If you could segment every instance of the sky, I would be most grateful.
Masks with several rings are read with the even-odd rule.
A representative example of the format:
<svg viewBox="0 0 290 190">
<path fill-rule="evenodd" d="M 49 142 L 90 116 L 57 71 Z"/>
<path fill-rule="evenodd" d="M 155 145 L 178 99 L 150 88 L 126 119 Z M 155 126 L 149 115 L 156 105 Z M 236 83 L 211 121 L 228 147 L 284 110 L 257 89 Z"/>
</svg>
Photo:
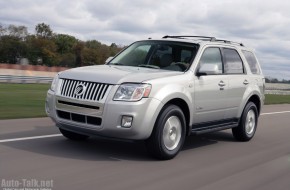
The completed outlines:
<svg viewBox="0 0 290 190">
<path fill-rule="evenodd" d="M 264 75 L 269 77 L 290 80 L 290 1 L 282 0 L 165 0 L 65 0 L 0 0 L 0 24 L 7 26 L 10 24 L 27 26 L 30 33 L 34 33 L 34 29 L 37 24 L 43 22 L 49 25 L 54 33 L 62 33 L 72 35 L 81 40 L 92 40 L 94 39 L 107 44 L 115 43 L 121 45 L 128 45 L 137 40 L 142 40 L 150 37 L 158 39 L 165 35 L 196 35 L 209 36 L 241 42 L 247 46 L 252 47 L 255 51 L 262 68 Z"/>
</svg>

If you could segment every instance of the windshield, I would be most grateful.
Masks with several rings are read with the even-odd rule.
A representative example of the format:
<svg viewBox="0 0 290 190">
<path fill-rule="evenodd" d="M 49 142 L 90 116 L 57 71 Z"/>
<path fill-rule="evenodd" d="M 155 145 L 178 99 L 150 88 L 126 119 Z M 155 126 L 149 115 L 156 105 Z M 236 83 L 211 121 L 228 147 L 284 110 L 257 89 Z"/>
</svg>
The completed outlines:
<svg viewBox="0 0 290 190">
<path fill-rule="evenodd" d="M 128 66 L 143 67 L 155 69 L 160 69 L 185 72 L 189 68 L 191 63 L 195 56 L 199 46 L 196 44 L 178 42 L 164 41 L 141 41 L 132 44 L 108 63 L 110 65 L 117 65 Z"/>
</svg>

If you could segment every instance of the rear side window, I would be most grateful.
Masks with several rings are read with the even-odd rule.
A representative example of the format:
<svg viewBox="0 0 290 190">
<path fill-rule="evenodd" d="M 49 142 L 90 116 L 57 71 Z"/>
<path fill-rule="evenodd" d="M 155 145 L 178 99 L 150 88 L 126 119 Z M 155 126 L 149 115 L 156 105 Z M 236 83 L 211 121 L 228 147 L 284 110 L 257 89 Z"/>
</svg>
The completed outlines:
<svg viewBox="0 0 290 190">
<path fill-rule="evenodd" d="M 223 50 L 225 61 L 224 67 L 226 75 L 227 74 L 243 74 L 244 72 L 243 63 L 237 51 L 233 49 L 224 48 Z"/>
<path fill-rule="evenodd" d="M 249 65 L 250 69 L 253 75 L 254 74 L 260 74 L 260 68 L 259 68 L 257 60 L 253 53 L 248 51 L 242 50 L 244 51 L 242 51 Z"/>
</svg>

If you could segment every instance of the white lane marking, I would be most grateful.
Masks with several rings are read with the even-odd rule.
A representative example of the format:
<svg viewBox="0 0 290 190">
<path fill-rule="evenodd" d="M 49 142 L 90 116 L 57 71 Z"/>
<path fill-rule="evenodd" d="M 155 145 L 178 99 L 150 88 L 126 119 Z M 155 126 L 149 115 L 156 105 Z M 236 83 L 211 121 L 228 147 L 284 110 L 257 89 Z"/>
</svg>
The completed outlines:
<svg viewBox="0 0 290 190">
<path fill-rule="evenodd" d="M 55 137 L 62 136 L 62 134 L 55 134 L 51 135 L 47 135 L 37 136 L 28 137 L 18 138 L 8 139 L 0 140 L 0 143 L 6 142 L 21 141 L 26 140 L 37 139 L 46 138 Z"/>
<path fill-rule="evenodd" d="M 290 111 L 282 111 L 280 112 L 275 112 L 263 113 L 260 115 L 268 115 L 279 114 L 286 113 L 290 113 Z"/>
</svg>

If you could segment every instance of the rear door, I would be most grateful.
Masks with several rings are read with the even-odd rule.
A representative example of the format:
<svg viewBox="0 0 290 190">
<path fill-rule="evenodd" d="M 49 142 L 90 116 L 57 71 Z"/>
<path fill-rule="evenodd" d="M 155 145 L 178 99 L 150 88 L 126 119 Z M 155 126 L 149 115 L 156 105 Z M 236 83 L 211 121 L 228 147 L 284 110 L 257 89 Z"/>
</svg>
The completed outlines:
<svg viewBox="0 0 290 190">
<path fill-rule="evenodd" d="M 227 48 L 223 48 L 224 70 L 225 74 L 228 76 L 229 82 L 227 97 L 227 108 L 225 116 L 225 119 L 235 119 L 239 117 L 238 115 L 239 107 L 241 106 L 244 94 L 251 81 L 251 80 L 247 74 L 245 69 L 244 64 L 237 50 L 235 49 Z"/>
</svg>

